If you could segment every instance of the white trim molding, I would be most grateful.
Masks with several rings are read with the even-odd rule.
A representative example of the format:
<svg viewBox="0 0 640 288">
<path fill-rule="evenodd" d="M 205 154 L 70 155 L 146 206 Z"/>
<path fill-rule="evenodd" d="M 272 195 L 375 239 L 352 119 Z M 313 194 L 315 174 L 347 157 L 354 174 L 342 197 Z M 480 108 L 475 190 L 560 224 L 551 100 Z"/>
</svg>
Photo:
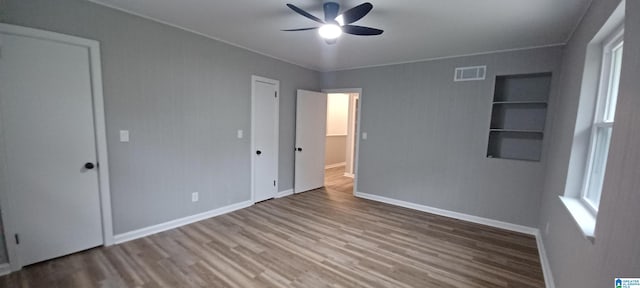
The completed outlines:
<svg viewBox="0 0 640 288">
<path fill-rule="evenodd" d="M 275 198 L 282 198 L 288 196 L 293 195 L 293 189 L 287 189 L 289 190 L 280 191 L 276 194 Z"/>
<path fill-rule="evenodd" d="M 108 246 L 113 245 L 114 241 L 113 235 L 112 214 L 110 186 L 109 166 L 107 148 L 106 125 L 106 119 L 104 106 L 101 67 L 101 55 L 99 42 L 91 40 L 91 45 L 89 46 L 91 69 L 91 74 L 93 101 L 93 111 L 97 160 L 101 209 L 103 236 L 103 245 Z"/>
<path fill-rule="evenodd" d="M 334 168 L 341 167 L 346 165 L 346 162 L 339 162 L 341 163 L 336 163 L 327 165 L 326 164 L 325 169 L 329 169 Z"/>
<path fill-rule="evenodd" d="M 385 203 L 412 209 L 438 215 L 457 219 L 465 221 L 489 226 L 503 229 L 536 236 L 538 229 L 536 228 L 510 223 L 487 218 L 461 213 L 423 205 L 376 195 L 359 192 L 354 192 L 355 196 L 361 198 Z"/>
<path fill-rule="evenodd" d="M 583 202 L 578 199 L 570 197 L 559 196 L 559 198 L 569 213 L 579 229 L 582 234 L 585 238 L 593 243 L 595 240 L 595 236 L 596 216 L 590 212 Z"/>
<path fill-rule="evenodd" d="M 561 42 L 557 43 L 554 43 L 542 45 L 527 46 L 518 48 L 513 48 L 493 50 L 472 53 L 460 54 L 445 56 L 427 58 L 405 61 L 399 61 L 380 64 L 366 65 L 351 67 L 339 68 L 331 70 L 323 71 L 318 72 L 334 72 L 354 70 L 398 65 L 425 62 L 436 61 L 466 57 L 486 55 L 491 54 L 513 52 L 530 50 L 546 48 L 559 47 L 565 46 L 567 42 Z M 338 93 L 337 91 L 332 93 Z"/>
<path fill-rule="evenodd" d="M 546 252 L 542 236 L 539 229 L 535 235 L 541 264 L 546 288 L 555 288 L 555 284 L 552 272 Z"/>
<path fill-rule="evenodd" d="M 2 276 L 10 274 L 12 271 L 11 267 L 9 263 L 2 263 L 4 264 L 0 264 L 0 276 Z"/>
<path fill-rule="evenodd" d="M 297 66 L 319 72 L 333 72 L 360 69 L 365 68 L 389 66 L 393 65 L 414 63 L 464 57 L 470 56 L 491 54 L 496 53 L 536 49 L 551 47 L 564 46 L 575 32 L 581 22 L 578 22 L 565 42 L 555 43 L 546 45 L 532 46 L 528 46 L 517 48 L 485 51 L 481 52 L 428 58 L 423 58 L 415 60 L 391 62 L 380 64 L 328 69 L 321 67 L 317 67 L 296 62 L 255 50 L 233 42 L 227 41 L 217 37 L 188 28 L 151 16 L 136 12 L 130 9 L 124 8 L 111 4 L 104 0 L 88 0 L 89 2 L 116 10 L 145 19 L 172 27 L 210 39 L 224 43 L 233 46 L 261 55 Z M 585 9 L 581 19 L 586 15 L 589 9 Z"/>
<path fill-rule="evenodd" d="M 215 209 L 205 212 L 181 218 L 155 225 L 120 234 L 114 236 L 115 244 L 119 244 L 165 231 L 183 226 L 217 216 L 229 213 L 234 211 L 252 206 L 254 204 L 252 200 L 248 200 Z"/>
</svg>

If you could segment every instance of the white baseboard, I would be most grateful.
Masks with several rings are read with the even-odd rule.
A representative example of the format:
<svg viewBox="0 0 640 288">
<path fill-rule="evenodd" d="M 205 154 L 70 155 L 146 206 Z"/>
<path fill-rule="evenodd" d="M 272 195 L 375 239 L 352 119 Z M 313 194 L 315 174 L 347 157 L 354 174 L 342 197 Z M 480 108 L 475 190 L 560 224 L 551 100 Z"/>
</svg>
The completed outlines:
<svg viewBox="0 0 640 288">
<path fill-rule="evenodd" d="M 114 237 L 115 244 L 118 244 L 136 239 L 186 225 L 206 219 L 231 212 L 254 205 L 253 201 L 249 200 L 246 201 L 226 206 L 205 212 L 173 220 L 163 223 L 124 233 L 116 235 Z"/>
<path fill-rule="evenodd" d="M 548 288 L 555 288 L 555 283 L 553 277 L 552 271 L 547 256 L 542 237 L 539 230 L 538 230 L 536 234 L 536 239 L 539 255 L 544 277 L 545 285 Z"/>
<path fill-rule="evenodd" d="M 10 274 L 12 271 L 9 263 L 2 263 L 4 264 L 0 264 L 0 276 L 2 276 Z"/>
<path fill-rule="evenodd" d="M 353 178 L 356 176 L 352 173 L 347 173 L 346 171 L 343 175 L 343 176 L 351 178 Z"/>
<path fill-rule="evenodd" d="M 293 194 L 293 189 L 287 189 L 289 190 L 280 191 L 276 194 L 275 198 L 280 198 L 288 196 Z"/>
<path fill-rule="evenodd" d="M 336 163 L 328 165 L 325 166 L 325 169 L 329 169 L 334 168 L 341 167 L 346 165 L 346 162 L 339 162 L 341 163 Z"/>
<path fill-rule="evenodd" d="M 546 288 L 555 288 L 553 277 L 539 229 L 531 227 L 480 217 L 471 215 L 442 209 L 395 199 L 385 197 L 376 195 L 359 192 L 354 192 L 355 196 L 362 198 L 385 203 L 434 214 L 480 224 L 531 235 L 535 236 L 537 244 Z"/>
<path fill-rule="evenodd" d="M 361 192 L 356 192 L 354 196 L 358 197 L 389 204 L 426 212 L 438 215 L 457 219 L 480 224 L 531 235 L 536 235 L 538 229 L 536 228 L 520 225 L 491 219 L 447 210 L 409 202 Z"/>
</svg>

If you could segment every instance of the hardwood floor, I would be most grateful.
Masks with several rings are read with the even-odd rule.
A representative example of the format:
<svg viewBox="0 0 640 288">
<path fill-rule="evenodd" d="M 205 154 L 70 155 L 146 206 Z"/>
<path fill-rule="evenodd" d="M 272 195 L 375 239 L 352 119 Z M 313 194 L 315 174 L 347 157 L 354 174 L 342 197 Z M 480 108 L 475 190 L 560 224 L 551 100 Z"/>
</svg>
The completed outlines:
<svg viewBox="0 0 640 288">
<path fill-rule="evenodd" d="M 0 278 L 0 287 L 328 287 L 544 287 L 535 239 L 530 236 L 361 199 L 329 187 L 287 197 L 263 202 L 248 208 L 115 246 L 98 248 L 26 267 L 20 271 Z"/>
<path fill-rule="evenodd" d="M 344 176 L 345 169 L 344 165 L 340 167 L 325 169 L 325 188 L 336 191 L 341 192 L 353 194 L 353 178 L 348 177 Z"/>
</svg>

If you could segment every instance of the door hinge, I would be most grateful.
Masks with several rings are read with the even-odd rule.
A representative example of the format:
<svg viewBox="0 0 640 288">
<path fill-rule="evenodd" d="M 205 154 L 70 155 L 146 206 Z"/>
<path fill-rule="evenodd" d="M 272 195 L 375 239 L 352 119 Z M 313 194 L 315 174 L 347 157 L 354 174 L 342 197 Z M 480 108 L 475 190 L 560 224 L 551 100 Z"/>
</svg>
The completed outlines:
<svg viewBox="0 0 640 288">
<path fill-rule="evenodd" d="M 15 236 L 16 245 L 19 245 L 20 243 L 19 235 L 16 233 Z"/>
<path fill-rule="evenodd" d="M 274 188 L 276 185 L 276 180 L 274 180 L 273 182 Z"/>
</svg>

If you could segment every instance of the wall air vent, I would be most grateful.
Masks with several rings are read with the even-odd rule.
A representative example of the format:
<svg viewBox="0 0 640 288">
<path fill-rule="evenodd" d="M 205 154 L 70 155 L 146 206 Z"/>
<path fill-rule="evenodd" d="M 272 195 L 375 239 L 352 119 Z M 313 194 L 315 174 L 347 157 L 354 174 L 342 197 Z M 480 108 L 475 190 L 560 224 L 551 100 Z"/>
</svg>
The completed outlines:
<svg viewBox="0 0 640 288">
<path fill-rule="evenodd" d="M 455 82 L 464 81 L 470 81 L 485 80 L 486 74 L 486 66 L 472 66 L 470 67 L 461 67 L 455 68 L 455 72 L 454 79 Z"/>
</svg>

